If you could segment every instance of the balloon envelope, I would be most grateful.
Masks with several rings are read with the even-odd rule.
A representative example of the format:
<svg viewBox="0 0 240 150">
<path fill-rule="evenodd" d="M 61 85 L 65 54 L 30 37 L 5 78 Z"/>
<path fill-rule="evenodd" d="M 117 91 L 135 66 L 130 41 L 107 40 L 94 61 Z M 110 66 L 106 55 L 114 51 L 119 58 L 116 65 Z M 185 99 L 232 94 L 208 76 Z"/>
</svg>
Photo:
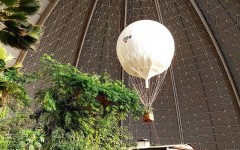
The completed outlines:
<svg viewBox="0 0 240 150">
<path fill-rule="evenodd" d="M 171 34 L 167 28 L 161 24 L 155 21 L 149 20 L 143 20 L 132 23 L 123 30 L 118 39 L 117 44 L 117 55 L 120 62 L 124 70 L 130 75 L 142 78 L 146 80 L 150 79 L 150 78 L 167 70 L 171 63 L 174 53 L 174 40 Z"/>
</svg>

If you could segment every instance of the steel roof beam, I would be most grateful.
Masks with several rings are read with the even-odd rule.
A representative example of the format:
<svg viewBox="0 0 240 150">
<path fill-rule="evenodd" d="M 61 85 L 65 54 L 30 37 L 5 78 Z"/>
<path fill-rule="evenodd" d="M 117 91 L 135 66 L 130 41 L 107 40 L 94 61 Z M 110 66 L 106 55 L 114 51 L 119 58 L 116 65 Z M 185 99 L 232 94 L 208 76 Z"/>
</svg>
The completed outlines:
<svg viewBox="0 0 240 150">
<path fill-rule="evenodd" d="M 193 6 L 201 20 L 209 35 L 215 47 L 220 58 L 220 60 L 221 60 L 228 77 L 234 93 L 237 101 L 238 103 L 239 109 L 240 107 L 240 99 L 239 94 L 234 81 L 231 73 L 227 64 L 220 48 L 217 42 L 215 37 L 212 32 L 210 28 L 201 11 L 194 0 L 190 0 Z"/>
<path fill-rule="evenodd" d="M 77 56 L 74 63 L 74 66 L 77 67 L 79 62 L 80 57 L 82 49 L 83 49 L 83 44 L 84 44 L 87 33 L 89 27 L 94 13 L 96 6 L 98 2 L 98 0 L 96 0 L 92 8 L 91 14 L 90 15 L 85 29 L 84 34 L 81 41 L 80 40 L 80 45 L 79 49 L 77 53 Z"/>
</svg>

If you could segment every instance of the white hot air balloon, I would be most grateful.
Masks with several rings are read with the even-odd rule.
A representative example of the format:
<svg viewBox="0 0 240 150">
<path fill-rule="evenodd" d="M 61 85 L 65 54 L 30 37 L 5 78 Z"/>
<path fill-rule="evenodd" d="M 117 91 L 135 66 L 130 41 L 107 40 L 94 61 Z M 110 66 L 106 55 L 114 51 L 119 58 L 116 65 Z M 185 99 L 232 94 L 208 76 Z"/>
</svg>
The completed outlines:
<svg viewBox="0 0 240 150">
<path fill-rule="evenodd" d="M 152 77 L 161 73 L 168 69 L 171 63 L 174 53 L 174 41 L 172 36 L 168 29 L 163 25 L 158 22 L 150 20 L 140 20 L 142 21 L 137 21 L 131 24 L 124 29 L 120 35 L 118 39 L 117 46 L 117 55 L 122 66 L 125 71 L 130 75 L 142 78 L 146 80 L 146 88 L 148 88 L 148 80 Z"/>
<path fill-rule="evenodd" d="M 117 44 L 117 55 L 120 62 L 123 68 L 130 76 L 129 76 L 131 84 L 139 91 L 140 98 L 144 105 L 148 108 L 150 108 L 157 95 L 164 80 L 167 70 L 171 64 L 172 59 L 174 54 L 175 45 L 174 44 L 174 40 L 171 34 L 167 28 L 163 25 L 158 22 L 150 20 L 141 20 L 133 23 L 129 25 L 123 30 L 118 39 Z M 149 78 L 155 77 L 150 81 L 152 81 L 149 87 Z"/>
</svg>

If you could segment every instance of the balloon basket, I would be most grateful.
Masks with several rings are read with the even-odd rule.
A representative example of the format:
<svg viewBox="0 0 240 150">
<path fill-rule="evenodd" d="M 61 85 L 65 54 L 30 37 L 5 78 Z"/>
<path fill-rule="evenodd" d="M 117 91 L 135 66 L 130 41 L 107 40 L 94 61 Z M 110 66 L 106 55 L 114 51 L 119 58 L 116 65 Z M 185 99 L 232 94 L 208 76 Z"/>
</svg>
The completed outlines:
<svg viewBox="0 0 240 150">
<path fill-rule="evenodd" d="M 154 120 L 154 115 L 152 111 L 150 112 L 148 112 L 144 113 L 143 120 L 144 122 L 149 123 L 153 122 Z"/>
</svg>

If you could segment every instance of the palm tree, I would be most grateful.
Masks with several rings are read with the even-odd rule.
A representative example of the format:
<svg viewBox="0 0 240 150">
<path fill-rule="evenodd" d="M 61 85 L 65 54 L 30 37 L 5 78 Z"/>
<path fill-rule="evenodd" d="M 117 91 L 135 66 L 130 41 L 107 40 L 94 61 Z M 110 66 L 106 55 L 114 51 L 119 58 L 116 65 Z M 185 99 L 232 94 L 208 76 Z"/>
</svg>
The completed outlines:
<svg viewBox="0 0 240 150">
<path fill-rule="evenodd" d="M 39 0 L 0 0 L 0 40 L 3 44 L 7 45 L 24 50 L 34 50 L 36 44 L 39 40 L 42 31 L 40 27 L 32 24 L 29 22 L 28 17 L 36 13 L 40 7 L 40 5 Z"/>
</svg>

